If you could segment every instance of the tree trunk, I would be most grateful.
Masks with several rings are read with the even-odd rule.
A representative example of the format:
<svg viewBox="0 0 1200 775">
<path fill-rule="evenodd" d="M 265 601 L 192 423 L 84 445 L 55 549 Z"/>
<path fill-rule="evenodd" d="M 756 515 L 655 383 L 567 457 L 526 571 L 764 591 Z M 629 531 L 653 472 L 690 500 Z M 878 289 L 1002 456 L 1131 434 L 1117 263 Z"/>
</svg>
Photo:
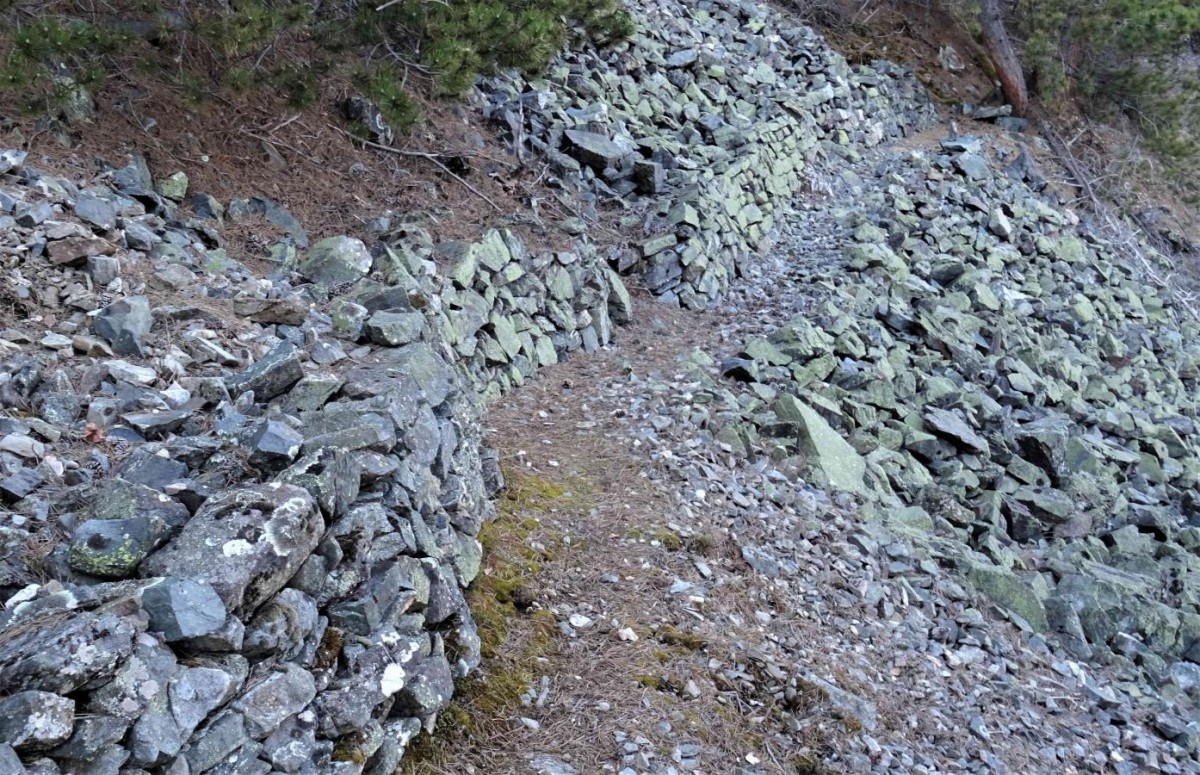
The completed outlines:
<svg viewBox="0 0 1200 775">
<path fill-rule="evenodd" d="M 1004 95 L 1016 116 L 1024 116 L 1028 106 L 1027 88 L 1017 53 L 1007 33 L 1001 14 L 998 0 L 981 0 L 980 20 L 986 49 L 996 68 Z"/>
</svg>

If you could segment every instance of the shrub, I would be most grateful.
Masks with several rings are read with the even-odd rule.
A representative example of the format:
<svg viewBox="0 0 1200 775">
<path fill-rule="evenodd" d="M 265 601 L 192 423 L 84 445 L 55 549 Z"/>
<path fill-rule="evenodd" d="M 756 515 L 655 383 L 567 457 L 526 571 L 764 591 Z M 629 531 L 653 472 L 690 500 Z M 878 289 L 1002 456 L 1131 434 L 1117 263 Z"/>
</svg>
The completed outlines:
<svg viewBox="0 0 1200 775">
<path fill-rule="evenodd" d="M 1200 150 L 1195 134 L 1200 128 L 1200 71 L 1183 56 L 1200 32 L 1200 7 L 1189 0 L 1039 0 L 1013 16 L 1025 40 L 1024 59 L 1033 90 L 1045 99 L 1058 99 L 1069 94 L 1080 97 L 1089 111 L 1101 118 L 1127 117 L 1143 133 L 1145 145 L 1163 158 L 1167 171 L 1178 181 L 1194 189 Z"/>
<path fill-rule="evenodd" d="M 43 107 L 54 100 L 54 76 L 68 75 L 80 84 L 86 69 L 91 83 L 126 64 L 160 60 L 159 75 L 170 78 L 189 100 L 199 100 L 220 87 L 242 92 L 254 86 L 268 86 L 296 107 L 310 104 L 316 97 L 320 78 L 330 74 L 345 78 L 380 103 L 380 112 L 401 127 L 416 121 L 415 104 L 405 88 L 428 88 L 435 96 L 461 95 L 478 76 L 504 68 L 538 71 L 564 46 L 582 39 L 603 45 L 631 34 L 631 21 L 620 0 L 403 0 L 382 4 L 352 0 L 318 3 L 290 0 L 242 0 L 157 3 L 134 0 L 105 4 L 103 13 L 86 0 L 0 0 L 0 98 L 22 97 L 27 107 Z M 366 70 L 369 74 L 365 81 L 351 77 Z"/>
</svg>

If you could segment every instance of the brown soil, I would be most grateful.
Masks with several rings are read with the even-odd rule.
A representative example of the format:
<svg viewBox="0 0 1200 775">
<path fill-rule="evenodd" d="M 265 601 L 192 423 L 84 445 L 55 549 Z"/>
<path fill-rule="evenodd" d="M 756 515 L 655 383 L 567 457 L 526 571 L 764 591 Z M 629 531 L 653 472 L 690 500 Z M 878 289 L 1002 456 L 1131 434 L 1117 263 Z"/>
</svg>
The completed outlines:
<svg viewBox="0 0 1200 775">
<path fill-rule="evenodd" d="M 282 204 L 301 222 L 312 240 L 339 234 L 363 236 L 367 221 L 385 213 L 401 217 L 415 215 L 436 240 L 475 239 L 488 228 L 503 226 L 517 232 L 531 249 L 563 249 L 570 241 L 555 225 L 574 213 L 567 202 L 545 186 L 545 168 L 540 160 L 517 162 L 494 129 L 466 106 L 420 97 L 423 119 L 417 128 L 396 142 L 403 155 L 360 146 L 345 131 L 346 124 L 336 107 L 349 85 L 330 82 L 315 106 L 299 111 L 263 92 L 211 94 L 197 104 L 163 80 L 136 82 L 117 77 L 95 96 L 97 115 L 94 124 L 67 132 L 48 131 L 32 118 L 20 116 L 12 106 L 0 103 L 0 116 L 9 116 L 14 131 L 0 135 L 0 143 L 24 145 L 35 167 L 74 178 L 89 177 L 107 165 L 122 166 L 132 151 L 143 152 L 156 179 L 181 170 L 189 176 L 189 193 L 208 193 L 224 203 L 236 197 L 264 196 Z M 282 234 L 268 223 L 231 225 L 231 254 L 240 259 L 266 254 L 262 247 Z M 469 168 L 458 181 L 422 154 L 462 159 Z M 150 132 L 142 127 L 147 118 L 156 123 Z"/>
<path fill-rule="evenodd" d="M 753 622 L 756 608 L 767 604 L 748 593 L 739 575 L 711 590 L 702 611 L 687 617 L 666 600 L 673 580 L 696 577 L 691 557 L 702 554 L 718 574 L 747 568 L 729 535 L 700 519 L 687 527 L 672 523 L 681 512 L 668 487 L 646 476 L 646 460 L 627 446 L 625 411 L 601 412 L 594 401 L 608 385 L 630 374 L 672 373 L 679 353 L 717 340 L 722 316 L 666 307 L 640 296 L 637 313 L 643 323 L 637 330 L 622 330 L 619 346 L 545 369 L 535 380 L 490 407 L 489 441 L 499 448 L 514 496 L 503 497 L 485 561 L 485 574 L 510 578 L 512 565 L 520 566 L 520 593 L 530 608 L 506 608 L 502 642 L 444 715 L 441 730 L 405 759 L 405 772 L 414 775 L 529 772 L 533 756 L 546 753 L 569 763 L 582 774 L 600 772 L 620 758 L 617 734 L 644 735 L 663 757 L 682 741 L 702 744 L 704 772 L 736 772 L 750 757 L 771 773 L 791 773 L 796 750 L 831 751 L 843 727 L 818 725 L 790 738 L 788 751 L 780 750 L 771 708 L 738 687 L 714 684 L 710 660 L 736 665 L 763 635 L 762 628 L 735 628 L 721 624 L 729 613 Z M 537 681 L 549 677 L 548 701 L 541 707 L 525 707 L 514 693 L 513 679 Z M 564 621 L 577 611 L 595 622 L 569 638 L 546 624 Z M 472 610 L 483 610 L 482 631 L 495 601 L 475 599 Z M 553 493 L 550 499 L 526 498 L 523 491 Z M 795 636 L 817 624 L 797 619 Z M 700 690 L 696 697 L 686 692 L 689 680 Z M 601 580 L 608 573 L 620 577 L 615 585 Z M 813 699 L 813 715 L 820 717 L 821 700 Z M 486 579 L 477 587 L 496 590 Z M 520 719 L 537 721 L 535 730 Z"/>
</svg>

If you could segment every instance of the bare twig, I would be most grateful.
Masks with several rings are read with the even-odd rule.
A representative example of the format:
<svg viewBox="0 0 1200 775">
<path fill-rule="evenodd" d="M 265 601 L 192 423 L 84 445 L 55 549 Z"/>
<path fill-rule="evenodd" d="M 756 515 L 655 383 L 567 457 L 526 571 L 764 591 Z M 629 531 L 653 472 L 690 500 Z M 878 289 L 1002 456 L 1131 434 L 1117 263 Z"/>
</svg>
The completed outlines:
<svg viewBox="0 0 1200 775">
<path fill-rule="evenodd" d="M 434 154 L 428 152 L 405 150 L 381 144 L 355 136 L 349 132 L 333 125 L 329 126 L 352 140 L 361 143 L 366 146 L 397 155 L 416 158 L 422 158 L 432 163 L 489 205 L 498 212 L 503 212 L 502 208 L 460 176 L 451 170 Z"/>
</svg>

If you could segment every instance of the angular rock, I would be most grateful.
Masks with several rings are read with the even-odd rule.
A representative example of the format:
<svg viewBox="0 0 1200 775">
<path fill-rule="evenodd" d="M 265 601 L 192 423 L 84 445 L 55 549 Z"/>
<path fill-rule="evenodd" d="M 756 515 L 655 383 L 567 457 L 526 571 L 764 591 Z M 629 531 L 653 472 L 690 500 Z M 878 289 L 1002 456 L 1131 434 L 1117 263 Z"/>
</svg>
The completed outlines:
<svg viewBox="0 0 1200 775">
<path fill-rule="evenodd" d="M 67 741 L 49 752 L 54 758 L 85 762 L 90 762 L 96 759 L 104 749 L 119 743 L 124 737 L 130 726 L 129 720 L 118 717 L 100 714 L 88 714 L 76 718 L 73 732 Z M 4 771 L 0 764 L 0 772 Z"/>
<path fill-rule="evenodd" d="M 70 567 L 79 572 L 103 578 L 118 579 L 132 577 L 141 561 L 168 539 L 173 527 L 158 516 L 144 514 L 124 519 L 94 519 L 81 523 L 73 534 L 67 557 Z"/>
<path fill-rule="evenodd" d="M 284 720 L 300 712 L 312 701 L 316 694 L 316 685 L 312 674 L 295 664 L 287 663 L 278 670 L 273 670 L 263 676 L 234 701 L 232 708 L 244 714 L 246 731 L 254 739 L 264 739 L 278 728 Z"/>
<path fill-rule="evenodd" d="M 361 279 L 370 271 L 373 260 L 365 245 L 358 239 L 345 236 L 336 236 L 321 240 L 311 247 L 297 266 L 297 270 L 309 280 L 328 287 L 332 287 L 354 282 Z"/>
<path fill-rule="evenodd" d="M 132 651 L 137 628 L 131 619 L 109 613 L 73 612 L 66 618 L 55 613 L 28 621 L 23 627 L 0 630 L 0 692 L 16 692 L 28 689 L 63 694 L 69 694 L 88 682 L 113 673 Z"/>
<path fill-rule="evenodd" d="M 864 477 L 866 466 L 865 462 L 852 447 L 815 411 L 792 396 L 783 396 L 776 402 L 775 410 L 781 421 L 795 424 L 801 451 L 807 456 L 809 464 L 820 469 L 825 475 L 831 485 L 839 489 L 855 493 L 865 493 Z"/>
<path fill-rule="evenodd" d="M 43 691 L 24 691 L 0 700 L 0 743 L 7 744 L 19 751 L 33 751 L 50 749 L 64 742 L 71 736 L 75 719 L 75 703 L 70 699 Z"/>
<path fill-rule="evenodd" d="M 623 159 L 629 154 L 626 150 L 603 135 L 597 133 L 580 130 L 567 130 L 564 135 L 569 144 L 568 150 L 574 157 L 591 168 L 598 173 L 603 172 L 607 168 L 619 168 Z"/>
<path fill-rule="evenodd" d="M 27 497 L 35 491 L 44 483 L 45 479 L 36 469 L 28 468 L 22 468 L 12 475 L 0 480 L 0 497 L 9 502 L 15 502 Z"/>
<path fill-rule="evenodd" d="M 948 410 L 932 408 L 926 410 L 923 416 L 926 422 L 939 433 L 962 446 L 984 455 L 990 454 L 990 448 L 988 442 L 976 433 L 959 413 Z"/>
<path fill-rule="evenodd" d="M 965 569 L 965 576 L 996 604 L 1012 611 L 1020 616 L 1037 632 L 1045 632 L 1048 626 L 1048 622 L 1044 603 L 1029 585 L 1018 577 L 1010 570 L 984 562 L 969 561 Z"/>
<path fill-rule="evenodd" d="M 131 296 L 113 303 L 100 312 L 93 320 L 93 327 L 96 333 L 108 341 L 112 347 L 114 353 L 121 355 L 143 355 L 142 342 L 143 338 L 150 333 L 153 321 L 148 300 L 143 296 Z"/>
<path fill-rule="evenodd" d="M 142 563 L 141 573 L 146 576 L 179 576 L 210 583 L 230 611 L 247 617 L 282 588 L 316 546 L 324 529 L 324 523 L 313 497 L 306 491 L 293 485 L 269 484 L 243 487 L 209 498 L 176 538 Z"/>
<path fill-rule="evenodd" d="M 252 366 L 241 373 L 224 378 L 225 383 L 231 394 L 235 396 L 253 390 L 256 401 L 265 402 L 284 394 L 304 376 L 299 354 L 292 343 L 284 341 L 274 348 Z"/>
<path fill-rule="evenodd" d="M 217 631 L 224 625 L 226 618 L 225 605 L 209 583 L 186 578 L 167 578 L 145 589 L 142 594 L 143 606 L 149 618 L 149 630 L 161 633 L 167 642 L 199 637 Z"/>
<path fill-rule="evenodd" d="M 398 347 L 417 341 L 421 336 L 425 321 L 424 316 L 418 313 L 376 312 L 364 323 L 364 330 L 372 342 L 383 346 Z"/>
<path fill-rule="evenodd" d="M 82 194 L 77 198 L 74 208 L 76 215 L 84 221 L 102 231 L 108 231 L 114 229 L 116 225 L 116 210 L 109 201 L 87 194 Z"/>
<path fill-rule="evenodd" d="M 444 656 L 431 656 L 413 664 L 407 671 L 407 679 L 404 686 L 397 695 L 393 712 L 402 715 L 425 718 L 437 713 L 448 705 L 453 692 L 453 680 L 449 664 Z"/>
<path fill-rule="evenodd" d="M 271 470 L 279 470 L 290 464 L 299 453 L 304 440 L 303 435 L 283 422 L 275 420 L 262 420 L 251 434 L 246 445 L 251 450 L 249 462 L 256 467 Z"/>
</svg>

